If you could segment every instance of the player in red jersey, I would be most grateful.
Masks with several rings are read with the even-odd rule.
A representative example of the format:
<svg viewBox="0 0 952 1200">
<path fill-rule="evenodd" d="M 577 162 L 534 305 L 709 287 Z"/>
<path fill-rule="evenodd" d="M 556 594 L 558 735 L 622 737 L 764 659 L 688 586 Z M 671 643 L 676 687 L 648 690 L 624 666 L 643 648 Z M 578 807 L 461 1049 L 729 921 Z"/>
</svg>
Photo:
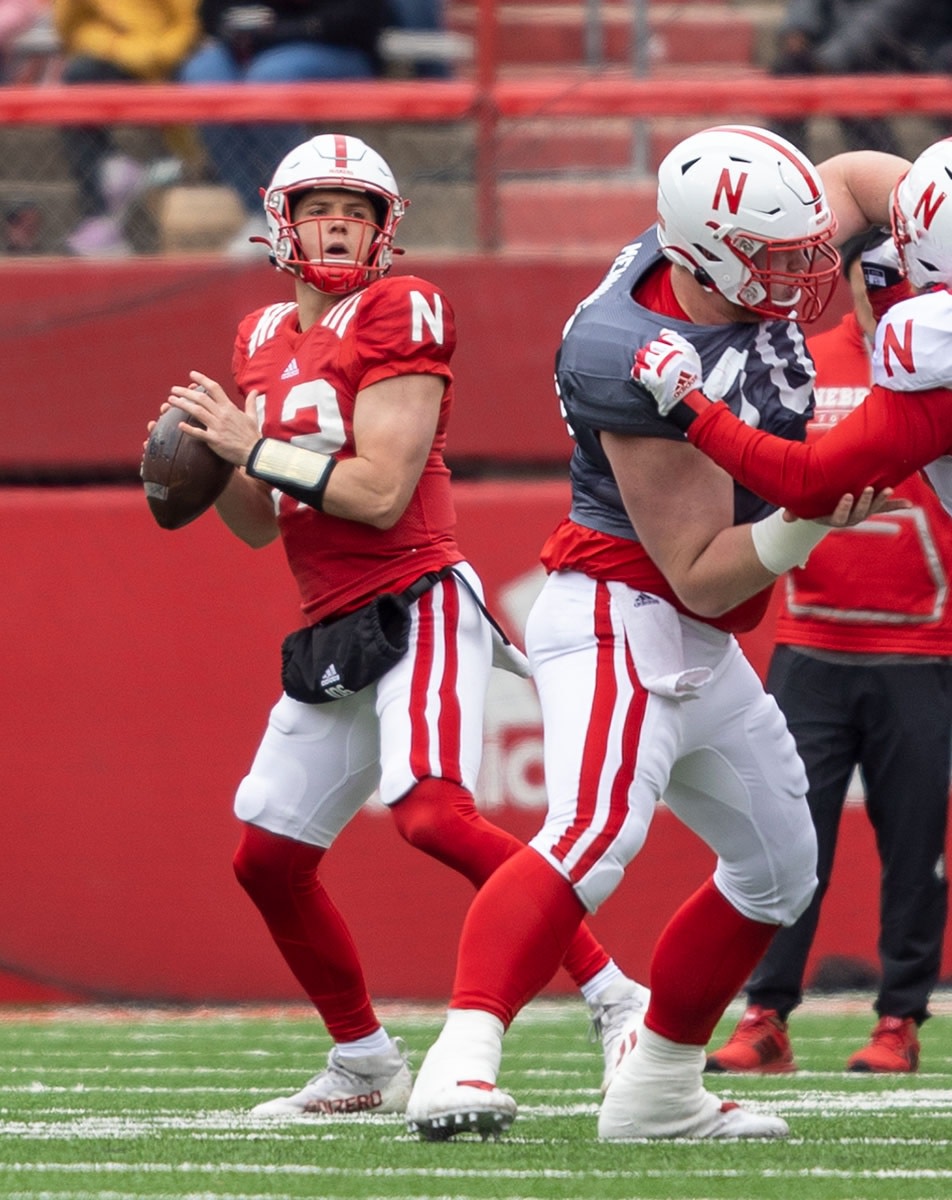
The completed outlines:
<svg viewBox="0 0 952 1200">
<path fill-rule="evenodd" d="M 484 700 L 493 656 L 493 634 L 480 600 L 481 583 L 457 545 L 450 476 L 442 458 L 453 393 L 450 363 L 456 339 L 452 307 L 440 289 L 419 277 L 390 275 L 394 233 L 406 207 L 386 161 L 356 137 L 324 134 L 294 149 L 279 165 L 264 198 L 273 262 L 294 278 L 295 299 L 253 312 L 240 322 L 232 364 L 244 411 L 207 375 L 191 372 L 191 385 L 172 387 L 170 401 L 199 417 L 207 429 L 188 429 L 239 468 L 215 507 L 232 533 L 256 548 L 281 536 L 309 629 L 358 610 L 382 594 L 400 592 L 422 580 L 432 585 L 410 602 L 409 649 L 376 683 L 349 693 L 338 683 L 331 703 L 306 703 L 285 693 L 276 704 L 254 762 L 237 790 L 235 812 L 245 825 L 235 858 L 236 875 L 257 906 L 288 965 L 321 1016 L 335 1044 L 324 1068 L 297 1093 L 258 1104 L 256 1114 L 401 1112 L 412 1082 L 403 1047 L 383 1029 L 374 1011 L 351 934 L 321 882 L 321 861 L 339 833 L 377 788 L 406 841 L 458 871 L 478 888 L 521 844 L 478 814 L 472 798 L 481 756 Z M 620 1041 L 645 1004 L 645 989 L 627 979 L 585 927 L 565 955 L 564 965 L 583 992 L 601 1032 L 608 1072 Z M 419 939 L 408 930 L 408 955 Z"/>
<path fill-rule="evenodd" d="M 505 1032 L 519 1008 L 543 985 L 584 916 L 606 900 L 644 845 L 659 799 L 718 856 L 714 872 L 672 917 L 656 942 L 651 965 L 651 997 L 638 1042 L 614 1072 L 598 1117 L 600 1139 L 778 1137 L 790 1132 L 781 1118 L 723 1102 L 703 1087 L 704 1045 L 780 925 L 795 921 L 815 890 L 816 841 L 805 796 L 807 780 L 786 724 L 732 635 L 758 623 L 776 576 L 804 558 L 827 530 L 815 522 L 790 522 L 694 451 L 631 384 L 635 350 L 673 321 L 738 404 L 746 404 L 760 423 L 786 437 L 800 437 L 812 410 L 812 381 L 799 322 L 819 315 L 837 280 L 839 259 L 832 245 L 839 221 L 844 238 L 887 216 L 887 195 L 904 161 L 871 153 L 852 160 L 860 169 L 846 177 L 822 175 L 796 148 L 767 130 L 724 125 L 689 136 L 666 156 L 658 171 L 658 223 L 622 249 L 599 286 L 581 302 L 565 329 L 555 368 L 560 400 L 573 437 L 571 510 L 542 549 L 548 576 L 529 617 L 525 638 L 542 705 L 548 810 L 544 827 L 477 894 L 465 918 L 448 1018 L 420 1069 L 407 1110 L 407 1124 L 425 1139 L 509 1126 L 516 1101 L 497 1084 Z M 851 519 L 849 496 L 836 520 Z"/>
<path fill-rule="evenodd" d="M 916 473 L 895 489 L 913 505 L 903 512 L 882 515 L 822 540 L 805 565 L 788 572 L 766 682 L 794 735 L 810 784 L 807 797 L 818 839 L 818 888 L 808 908 L 793 925 L 780 930 L 746 985 L 747 1009 L 727 1042 L 707 1057 L 707 1071 L 787 1072 L 796 1069 L 786 1021 L 802 999 L 804 974 L 832 871 L 841 816 L 854 768 L 860 768 L 881 867 L 879 889 L 881 978 L 874 1006 L 879 1017 L 870 1042 L 848 1058 L 848 1070 L 906 1073 L 917 1069 L 920 1051 L 917 1030 L 929 1015 L 928 1002 L 940 974 L 948 888 L 944 865 L 952 751 L 952 521 L 923 477 Z M 807 429 L 808 439 L 824 437 L 864 401 L 871 384 L 871 351 L 876 322 L 864 286 L 861 253 L 875 249 L 890 235 L 878 230 L 874 238 L 861 234 L 841 248 L 854 305 L 837 326 L 806 341 L 816 368 L 816 411 Z M 869 901 L 875 903 L 876 887 L 871 877 Z"/>
<path fill-rule="evenodd" d="M 718 402 L 718 380 L 707 380 L 695 353 L 679 334 L 668 331 L 641 348 L 635 359 L 633 378 L 650 393 L 661 413 L 685 431 L 688 440 L 756 494 L 805 518 L 825 512 L 842 492 L 896 484 L 923 467 L 947 509 L 952 510 L 952 200 L 952 139 L 943 139 L 924 150 L 896 185 L 891 204 L 893 240 L 901 272 L 915 293 L 891 303 L 904 286 L 882 274 L 883 287 L 869 290 L 879 319 L 873 353 L 873 386 L 866 401 L 822 440 L 802 446 L 782 441 L 737 419 L 729 406 Z M 879 263 L 879 271 L 889 273 L 889 263 Z"/>
</svg>

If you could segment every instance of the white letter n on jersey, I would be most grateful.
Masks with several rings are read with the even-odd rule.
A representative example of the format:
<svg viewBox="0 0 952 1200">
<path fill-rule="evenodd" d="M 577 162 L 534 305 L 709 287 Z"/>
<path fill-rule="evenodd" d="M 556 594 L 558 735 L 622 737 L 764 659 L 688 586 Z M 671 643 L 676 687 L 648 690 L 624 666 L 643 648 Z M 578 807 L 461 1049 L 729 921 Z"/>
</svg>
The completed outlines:
<svg viewBox="0 0 952 1200">
<path fill-rule="evenodd" d="M 420 342 L 424 340 L 423 327 L 425 323 L 434 341 L 438 344 L 442 344 L 444 340 L 444 329 L 442 305 L 442 298 L 439 294 L 433 295 L 433 307 L 431 308 L 426 299 L 421 293 L 415 290 L 410 290 L 411 308 L 411 341 Z"/>
</svg>

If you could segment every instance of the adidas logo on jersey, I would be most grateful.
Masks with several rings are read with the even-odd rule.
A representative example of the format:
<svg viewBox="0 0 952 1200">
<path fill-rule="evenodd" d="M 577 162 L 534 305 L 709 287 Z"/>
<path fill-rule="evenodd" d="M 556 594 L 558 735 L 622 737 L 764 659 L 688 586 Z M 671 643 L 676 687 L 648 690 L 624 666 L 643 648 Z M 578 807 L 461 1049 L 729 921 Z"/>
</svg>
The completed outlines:
<svg viewBox="0 0 952 1200">
<path fill-rule="evenodd" d="M 296 357 L 293 357 L 282 373 L 281 378 L 283 380 L 295 377 L 300 374 L 300 369 L 297 362 Z"/>
<path fill-rule="evenodd" d="M 324 689 L 329 685 L 338 682 L 340 678 L 339 673 L 335 665 L 332 662 L 325 670 L 321 679 L 321 685 Z"/>
</svg>

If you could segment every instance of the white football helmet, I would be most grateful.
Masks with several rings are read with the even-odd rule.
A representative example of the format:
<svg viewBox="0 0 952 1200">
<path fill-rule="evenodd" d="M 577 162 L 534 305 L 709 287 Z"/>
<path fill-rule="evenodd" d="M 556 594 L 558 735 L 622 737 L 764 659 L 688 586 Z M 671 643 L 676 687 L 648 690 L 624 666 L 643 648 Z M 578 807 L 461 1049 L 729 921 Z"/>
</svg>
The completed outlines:
<svg viewBox="0 0 952 1200">
<path fill-rule="evenodd" d="M 320 292 L 336 295 L 346 294 L 384 275 L 391 267 L 394 250 L 392 244 L 397 224 L 404 215 L 408 202 L 400 197 L 395 179 L 387 163 L 378 153 L 354 136 L 323 134 L 314 137 L 288 153 L 278 166 L 264 197 L 264 209 L 268 224 L 273 263 L 280 269 L 287 270 Z M 322 188 L 353 191 L 369 197 L 378 218 L 376 224 L 364 223 L 367 229 L 366 250 L 359 262 L 346 262 L 331 258 L 310 259 L 304 254 L 292 214 L 296 194 Z"/>
<path fill-rule="evenodd" d="M 745 126 L 717 126 L 687 137 L 666 156 L 658 170 L 658 229 L 661 248 L 670 260 L 689 269 L 702 286 L 762 316 L 808 322 L 817 318 L 829 302 L 838 278 L 840 259 L 831 242 L 837 224 L 815 167 L 792 144 L 768 130 Z"/>
<path fill-rule="evenodd" d="M 952 284 L 952 139 L 943 139 L 924 150 L 897 184 L 892 197 L 891 212 L 893 236 L 904 273 L 914 288 Z"/>
</svg>

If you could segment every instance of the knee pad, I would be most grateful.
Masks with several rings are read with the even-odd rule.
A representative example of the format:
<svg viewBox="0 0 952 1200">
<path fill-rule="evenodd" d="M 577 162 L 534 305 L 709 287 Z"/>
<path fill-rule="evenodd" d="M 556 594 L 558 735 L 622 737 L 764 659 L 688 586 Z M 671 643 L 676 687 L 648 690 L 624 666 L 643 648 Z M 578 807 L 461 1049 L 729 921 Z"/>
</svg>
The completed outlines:
<svg viewBox="0 0 952 1200">
<path fill-rule="evenodd" d="M 730 903 L 745 916 L 757 922 L 788 926 L 793 924 L 808 906 L 818 885 L 816 873 L 816 835 L 811 823 L 802 827 L 798 835 L 787 840 L 783 855 L 764 860 L 759 870 L 741 875 L 719 862 L 715 872 L 716 886 Z"/>
</svg>

